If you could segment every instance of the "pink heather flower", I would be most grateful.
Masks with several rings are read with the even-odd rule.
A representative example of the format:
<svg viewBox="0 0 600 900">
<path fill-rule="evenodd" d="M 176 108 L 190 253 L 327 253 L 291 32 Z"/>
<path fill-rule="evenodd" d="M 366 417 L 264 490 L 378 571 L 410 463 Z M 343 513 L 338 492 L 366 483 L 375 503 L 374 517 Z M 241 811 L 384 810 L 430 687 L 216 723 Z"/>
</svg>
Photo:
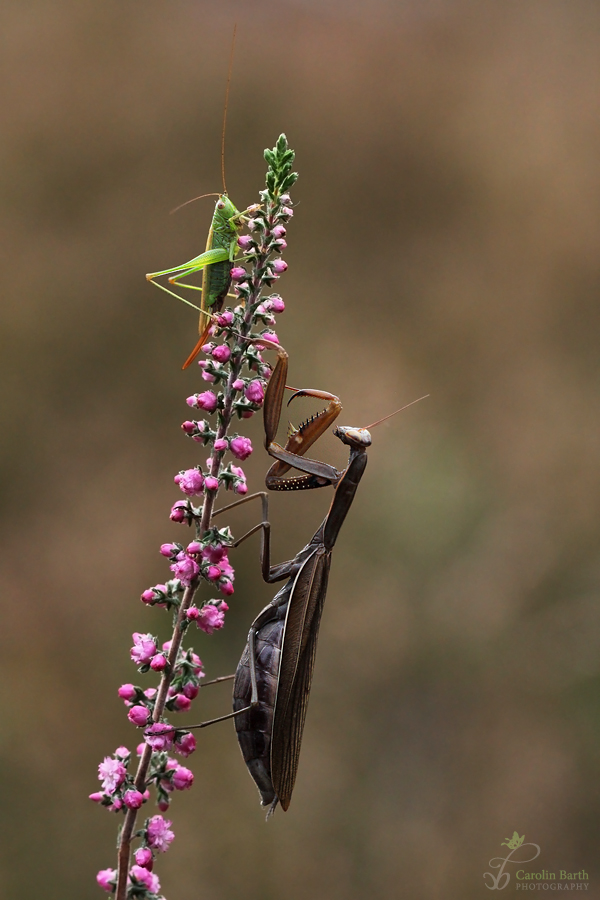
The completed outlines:
<svg viewBox="0 0 600 900">
<path fill-rule="evenodd" d="M 106 869 L 98 871 L 96 878 L 98 885 L 104 890 L 109 893 L 113 891 L 116 885 L 117 871 L 116 869 Z"/>
<path fill-rule="evenodd" d="M 153 636 L 149 634 L 134 633 L 132 636 L 134 641 L 134 646 L 130 651 L 131 658 L 136 664 L 141 665 L 148 664 L 157 651 L 157 647 Z"/>
<path fill-rule="evenodd" d="M 276 252 L 281 252 L 287 248 L 287 242 L 283 239 L 279 239 L 274 242 L 276 248 Z M 287 265 L 286 263 L 286 267 L 287 269 Z"/>
<path fill-rule="evenodd" d="M 107 756 L 104 760 L 98 767 L 99 778 L 102 788 L 105 793 L 111 794 L 124 782 L 126 775 L 126 769 L 122 762 Z"/>
<path fill-rule="evenodd" d="M 135 852 L 134 857 L 137 865 L 151 870 L 153 863 L 153 856 L 151 850 L 148 848 L 140 848 Z"/>
<path fill-rule="evenodd" d="M 182 687 L 183 694 L 191 700 L 195 699 L 199 692 L 199 686 L 192 682 L 188 682 Z"/>
<path fill-rule="evenodd" d="M 203 548 L 202 554 L 202 558 L 216 564 L 220 563 L 221 561 L 227 554 L 226 548 L 221 544 L 209 544 Z"/>
<path fill-rule="evenodd" d="M 160 890 L 160 882 L 157 876 L 147 868 L 137 865 L 133 865 L 130 870 L 130 876 L 133 882 L 144 885 L 150 893 L 157 894 Z"/>
<path fill-rule="evenodd" d="M 138 727 L 142 727 L 147 724 L 150 716 L 149 710 L 145 707 L 140 705 L 135 705 L 128 712 L 128 718 L 132 723 Z"/>
<path fill-rule="evenodd" d="M 153 700 L 157 693 L 157 689 L 155 688 L 149 688 L 143 691 L 145 697 L 150 700 Z"/>
<path fill-rule="evenodd" d="M 127 683 L 122 685 L 118 689 L 118 696 L 125 701 L 131 701 L 135 699 L 137 695 L 136 687 L 132 684 Z"/>
<path fill-rule="evenodd" d="M 237 242 L 239 247 L 244 250 L 248 249 L 253 243 L 253 240 L 250 235 L 243 235 L 238 238 Z"/>
<path fill-rule="evenodd" d="M 89 799 L 97 803 L 102 803 L 106 796 L 103 792 L 96 792 L 89 795 Z"/>
<path fill-rule="evenodd" d="M 202 473 L 199 469 L 193 468 L 181 472 L 174 477 L 174 481 L 185 494 L 189 496 L 200 495 L 202 491 L 204 480 Z"/>
<path fill-rule="evenodd" d="M 193 434 L 196 430 L 196 424 L 192 421 L 187 420 L 182 423 L 181 427 L 183 431 L 187 434 Z"/>
<path fill-rule="evenodd" d="M 232 324 L 234 320 L 234 315 L 229 309 L 216 316 L 218 325 L 222 327 L 227 326 Z"/>
<path fill-rule="evenodd" d="M 283 273 L 288 269 L 288 264 L 284 260 L 280 259 L 275 259 L 272 264 L 273 270 L 278 275 Z"/>
<path fill-rule="evenodd" d="M 166 668 L 167 664 L 167 660 L 164 654 L 160 653 L 155 656 L 151 659 L 150 665 L 151 669 L 158 672 L 162 671 Z"/>
<path fill-rule="evenodd" d="M 276 333 L 272 331 L 266 331 L 260 336 L 266 339 L 272 343 L 279 344 L 279 339 Z"/>
<path fill-rule="evenodd" d="M 278 295 L 273 295 L 271 298 L 271 309 L 276 313 L 282 313 L 285 309 L 285 304 L 282 298 Z"/>
<path fill-rule="evenodd" d="M 228 449 L 228 441 L 222 438 L 220 439 L 216 439 L 213 446 L 215 451 L 224 451 Z"/>
<path fill-rule="evenodd" d="M 246 278 L 247 274 L 246 270 L 242 267 L 236 266 L 231 269 L 230 273 L 232 280 L 239 281 Z"/>
<path fill-rule="evenodd" d="M 246 409 L 241 412 L 241 418 L 246 419 L 247 419 L 251 418 L 254 414 L 254 410 Z"/>
<path fill-rule="evenodd" d="M 205 477 L 205 491 L 215 491 L 219 488 L 219 483 L 218 478 L 211 475 Z"/>
<path fill-rule="evenodd" d="M 241 379 L 237 379 L 232 383 L 232 387 L 234 391 L 239 391 L 243 390 L 244 386 L 244 381 Z"/>
<path fill-rule="evenodd" d="M 272 235 L 277 239 L 285 237 L 286 233 L 286 229 L 283 225 L 279 224 L 274 227 L 272 231 Z"/>
<path fill-rule="evenodd" d="M 191 700 L 183 694 L 175 694 L 174 701 L 175 709 L 180 712 L 188 711 L 191 706 Z"/>
<path fill-rule="evenodd" d="M 132 789 L 125 792 L 123 796 L 123 802 L 127 808 L 138 809 L 142 806 L 144 799 L 143 794 L 135 789 Z"/>
<path fill-rule="evenodd" d="M 226 363 L 230 359 L 231 355 L 231 350 L 227 344 L 216 345 L 212 353 L 213 359 L 220 363 Z"/>
<path fill-rule="evenodd" d="M 173 745 L 174 735 L 174 729 L 166 723 L 155 723 L 148 728 L 144 734 L 145 742 L 155 751 L 159 752 L 170 749 Z"/>
<path fill-rule="evenodd" d="M 115 758 L 122 759 L 124 760 L 129 758 L 130 752 L 127 747 L 121 746 L 115 750 L 114 754 Z"/>
<path fill-rule="evenodd" d="M 197 625 L 201 630 L 210 635 L 215 631 L 221 629 L 224 625 L 225 614 L 215 606 L 209 603 L 204 605 L 200 611 L 200 616 L 197 621 Z"/>
<path fill-rule="evenodd" d="M 207 342 L 209 343 L 204 344 L 201 349 L 204 354 L 209 355 L 211 354 L 215 346 L 215 344 L 211 342 Z"/>
<path fill-rule="evenodd" d="M 248 458 L 253 451 L 251 440 L 244 436 L 237 436 L 231 440 L 229 446 L 232 453 L 236 458 L 242 461 Z"/>
<path fill-rule="evenodd" d="M 198 565 L 195 560 L 188 556 L 184 553 L 180 553 L 176 561 L 169 567 L 176 577 L 180 579 L 185 586 L 189 586 L 200 570 Z"/>
<path fill-rule="evenodd" d="M 263 386 L 260 380 L 254 379 L 248 383 L 245 389 L 245 395 L 248 400 L 254 403 L 261 403 L 264 399 L 264 391 Z"/>
<path fill-rule="evenodd" d="M 122 808 L 123 804 L 121 799 L 119 798 L 113 798 L 113 801 L 111 805 L 107 807 L 109 811 L 118 811 Z"/>
<path fill-rule="evenodd" d="M 177 523 L 182 523 L 188 521 L 188 505 L 186 501 L 179 501 L 173 505 L 170 514 L 170 520 Z M 141 598 L 144 599 L 145 591 Z"/>
<path fill-rule="evenodd" d="M 191 788 L 194 778 L 193 773 L 187 768 L 182 766 L 178 766 L 173 773 L 172 780 L 173 785 L 176 790 L 185 790 Z"/>
<path fill-rule="evenodd" d="M 186 552 L 188 555 L 197 554 L 201 552 L 203 548 L 201 543 L 197 541 L 191 541 L 186 548 Z"/>
<path fill-rule="evenodd" d="M 231 468 L 232 473 L 239 478 L 243 480 L 247 480 L 244 472 L 242 468 L 232 464 L 230 468 Z"/>
<path fill-rule="evenodd" d="M 217 565 L 209 566 L 206 572 L 206 578 L 211 581 L 213 581 L 221 577 L 221 569 Z"/>
<path fill-rule="evenodd" d="M 175 751 L 179 753 L 182 757 L 187 757 L 195 751 L 196 747 L 196 740 L 194 735 L 190 731 L 180 735 L 174 745 Z"/>
<path fill-rule="evenodd" d="M 191 621 L 195 621 L 199 616 L 199 609 L 195 605 L 191 605 L 185 612 L 186 618 Z"/>
<path fill-rule="evenodd" d="M 293 209 L 289 207 L 283 207 L 281 211 L 282 215 L 286 216 L 290 219 L 294 214 Z"/>
<path fill-rule="evenodd" d="M 170 844 L 174 838 L 174 833 L 170 831 L 171 821 L 165 819 L 159 815 L 149 818 L 146 834 L 147 842 L 150 848 L 162 852 L 166 852 Z"/>
<path fill-rule="evenodd" d="M 210 413 L 214 412 L 216 410 L 218 403 L 218 399 L 214 392 L 210 391 L 206 391 L 200 394 L 196 394 L 186 400 L 187 404 L 192 407 L 202 409 Z"/>
<path fill-rule="evenodd" d="M 199 361 L 198 365 L 203 369 L 202 374 L 202 379 L 210 383 L 214 383 L 216 380 L 216 376 L 211 372 L 205 369 L 206 363 L 203 363 L 203 361 Z"/>
<path fill-rule="evenodd" d="M 229 596 L 234 593 L 234 587 L 231 581 L 226 578 L 224 578 L 219 581 L 218 586 L 219 589 L 224 595 Z"/>
<path fill-rule="evenodd" d="M 248 490 L 247 483 L 244 481 L 237 481 L 234 486 L 234 493 L 241 495 L 245 495 Z"/>
<path fill-rule="evenodd" d="M 136 748 L 136 756 L 141 757 L 144 751 L 146 745 L 145 742 L 141 742 L 143 743 L 138 744 Z"/>
<path fill-rule="evenodd" d="M 160 801 L 157 804 L 158 808 L 162 811 L 160 812 L 165 812 L 169 809 L 170 803 L 170 799 L 168 798 L 162 797 Z"/>
</svg>

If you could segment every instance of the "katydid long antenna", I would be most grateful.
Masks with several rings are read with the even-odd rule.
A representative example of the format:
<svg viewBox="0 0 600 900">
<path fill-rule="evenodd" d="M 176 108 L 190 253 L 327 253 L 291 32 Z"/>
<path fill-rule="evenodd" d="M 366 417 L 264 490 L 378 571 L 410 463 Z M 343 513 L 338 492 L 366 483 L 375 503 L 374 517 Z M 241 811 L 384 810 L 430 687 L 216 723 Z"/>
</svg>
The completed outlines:
<svg viewBox="0 0 600 900">
<path fill-rule="evenodd" d="M 237 27 L 237 22 L 234 25 L 229 64 L 224 109 L 222 134 L 221 151 L 221 168 L 223 189 L 223 193 L 227 194 L 225 175 L 225 144 L 226 126 L 228 105 L 230 84 L 234 57 L 235 44 Z"/>
</svg>

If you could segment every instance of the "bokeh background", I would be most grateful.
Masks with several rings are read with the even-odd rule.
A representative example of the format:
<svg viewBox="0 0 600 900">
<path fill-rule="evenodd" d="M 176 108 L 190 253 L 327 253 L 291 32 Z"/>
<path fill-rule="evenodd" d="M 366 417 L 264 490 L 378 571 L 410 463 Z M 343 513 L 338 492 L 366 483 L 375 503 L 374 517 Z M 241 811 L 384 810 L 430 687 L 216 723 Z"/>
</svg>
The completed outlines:
<svg viewBox="0 0 600 900">
<path fill-rule="evenodd" d="M 144 273 L 182 262 L 204 249 L 213 200 L 200 201 L 169 217 L 169 209 L 197 194 L 220 189 L 220 133 L 231 32 L 239 22 L 225 153 L 229 193 L 238 208 L 256 201 L 264 176 L 263 150 L 284 130 L 297 153 L 296 214 L 289 229 L 288 270 L 279 286 L 288 306 L 276 329 L 291 355 L 290 383 L 333 390 L 344 400 L 342 423 L 364 425 L 428 391 L 432 397 L 374 431 L 369 467 L 336 548 L 300 767 L 292 807 L 266 824 L 229 723 L 205 731 L 191 763 L 197 783 L 171 807 L 176 842 L 157 868 L 166 897 L 211 900 L 478 898 L 487 895 L 482 874 L 514 829 L 542 847 L 538 868 L 589 872 L 589 896 L 598 896 L 600 706 L 598 320 L 600 193 L 600 7 L 590 0 L 399 0 L 387 3 L 113 0 L 4 1 L 0 17 L 3 118 L 1 149 L 2 618 L 0 637 L 2 676 L 0 881 L 6 898 L 98 898 L 95 871 L 113 865 L 117 819 L 89 802 L 99 760 L 119 745 L 138 742 L 115 690 L 137 676 L 128 655 L 134 629 L 168 635 L 168 616 L 140 605 L 139 592 L 168 574 L 157 546 L 183 535 L 168 519 L 175 472 L 204 458 L 178 428 L 188 411 L 183 399 L 202 385 L 198 371 L 179 369 L 195 338 L 196 316 L 146 283 Z M 251 620 L 274 592 L 259 579 L 257 546 L 250 541 L 236 553 L 237 583 L 224 631 L 193 639 L 211 677 L 233 671 Z M 331 498 L 325 493 L 273 497 L 275 559 L 292 556 L 315 530 Z M 229 710 L 229 687 L 208 690 L 188 722 Z M 257 450 L 246 467 L 257 490 L 267 467 L 257 416 L 247 426 Z M 344 451 L 329 437 L 320 446 L 322 458 L 343 465 Z M 239 535 L 255 514 L 244 508 L 230 524 Z"/>
</svg>

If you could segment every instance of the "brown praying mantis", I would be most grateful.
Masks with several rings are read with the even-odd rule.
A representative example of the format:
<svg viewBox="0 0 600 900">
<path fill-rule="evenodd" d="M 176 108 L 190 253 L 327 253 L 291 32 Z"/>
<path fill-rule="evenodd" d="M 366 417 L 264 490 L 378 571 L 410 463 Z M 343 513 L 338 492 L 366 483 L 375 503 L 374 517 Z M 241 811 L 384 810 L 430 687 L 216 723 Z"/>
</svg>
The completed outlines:
<svg viewBox="0 0 600 900">
<path fill-rule="evenodd" d="M 264 580 L 271 584 L 286 579 L 286 583 L 252 623 L 245 648 L 234 677 L 233 702 L 234 712 L 194 727 L 203 727 L 233 716 L 241 750 L 248 769 L 258 788 L 263 806 L 269 806 L 268 818 L 279 802 L 284 810 L 288 810 L 294 786 L 315 662 L 320 620 L 326 596 L 332 551 L 367 464 L 367 449 L 372 443 L 368 428 L 337 426 L 333 432 L 350 450 L 348 466 L 340 472 L 332 466 L 303 455 L 335 420 L 342 409 L 339 398 L 325 391 L 297 390 L 292 397 L 307 396 L 330 401 L 326 409 L 300 426 L 282 447 L 274 440 L 281 414 L 288 367 L 288 354 L 281 346 L 263 339 L 254 341 L 277 351 L 278 361 L 267 388 L 264 406 L 265 447 L 275 460 L 266 477 L 266 486 L 272 490 L 303 490 L 332 485 L 335 491 L 329 511 L 310 541 L 293 559 L 272 566 L 270 559 L 270 529 L 267 494 L 261 491 L 216 511 L 215 516 L 253 499 L 262 498 L 263 520 L 230 546 L 237 546 L 257 531 L 261 530 L 261 567 Z M 292 467 L 304 474 L 289 478 L 284 477 Z"/>
</svg>

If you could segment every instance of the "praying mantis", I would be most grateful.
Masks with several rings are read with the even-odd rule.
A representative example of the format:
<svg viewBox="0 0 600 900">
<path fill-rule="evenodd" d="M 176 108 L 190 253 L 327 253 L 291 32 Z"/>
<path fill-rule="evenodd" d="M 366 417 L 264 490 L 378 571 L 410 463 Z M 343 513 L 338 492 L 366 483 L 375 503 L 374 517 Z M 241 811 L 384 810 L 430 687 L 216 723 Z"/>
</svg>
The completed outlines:
<svg viewBox="0 0 600 900">
<path fill-rule="evenodd" d="M 326 597 L 332 551 L 365 470 L 371 438 L 369 429 L 338 425 L 333 432 L 350 450 L 348 466 L 340 472 L 331 465 L 302 456 L 336 419 L 342 408 L 338 397 L 325 391 L 297 390 L 292 397 L 307 396 L 330 401 L 326 409 L 306 422 L 290 435 L 284 448 L 274 440 L 280 419 L 288 367 L 288 353 L 280 346 L 261 339 L 263 344 L 277 351 L 278 361 L 268 385 L 264 408 L 265 448 L 276 461 L 267 473 L 266 484 L 270 490 L 303 490 L 333 485 L 335 493 L 326 517 L 306 546 L 292 560 L 273 566 L 270 560 L 270 529 L 267 494 L 261 491 L 217 511 L 216 515 L 257 497 L 262 499 L 262 521 L 231 546 L 237 546 L 257 531 L 262 531 L 261 564 L 263 578 L 268 584 L 287 579 L 285 584 L 252 623 L 245 648 L 234 676 L 233 713 L 220 719 L 234 717 L 239 744 L 250 774 L 258 788 L 263 806 L 269 806 L 267 819 L 279 802 L 285 812 L 289 806 L 295 782 L 314 668 L 321 615 Z M 300 471 L 302 475 L 284 478 L 290 467 Z"/>
</svg>

